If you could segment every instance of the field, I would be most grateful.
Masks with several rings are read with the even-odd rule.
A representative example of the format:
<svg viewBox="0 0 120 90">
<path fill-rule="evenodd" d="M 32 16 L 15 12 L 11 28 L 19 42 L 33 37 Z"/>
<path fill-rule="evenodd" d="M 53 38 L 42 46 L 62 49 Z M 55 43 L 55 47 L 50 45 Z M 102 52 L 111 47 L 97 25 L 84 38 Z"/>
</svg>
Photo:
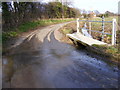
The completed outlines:
<svg viewBox="0 0 120 90">
<path fill-rule="evenodd" d="M 91 25 L 91 30 L 94 30 L 102 32 L 102 23 L 96 22 L 92 22 Z M 104 23 L 104 29 L 105 31 L 103 32 L 107 33 L 112 34 L 112 23 Z M 91 32 L 91 34 L 93 37 L 93 38 L 98 40 L 102 40 L 102 34 L 97 32 Z M 113 36 L 109 35 L 104 35 L 104 40 L 103 41 L 109 44 L 111 44 L 111 37 Z M 89 28 L 90 23 L 89 22 L 80 22 L 80 28 L 83 28 L 83 25 L 86 23 L 87 25 L 87 29 L 90 29 L 90 26 Z M 115 18 L 118 22 L 118 17 L 117 16 L 113 16 L 113 17 L 108 17 L 103 20 L 108 21 L 112 21 L 113 18 Z M 96 17 L 97 18 L 92 18 L 88 20 L 97 21 L 102 21 L 102 18 Z"/>
</svg>

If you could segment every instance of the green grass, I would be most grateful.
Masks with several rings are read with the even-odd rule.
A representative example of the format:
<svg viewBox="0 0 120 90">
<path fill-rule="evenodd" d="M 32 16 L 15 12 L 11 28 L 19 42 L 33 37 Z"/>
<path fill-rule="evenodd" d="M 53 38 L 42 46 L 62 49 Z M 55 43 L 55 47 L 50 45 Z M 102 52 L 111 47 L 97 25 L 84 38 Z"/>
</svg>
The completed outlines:
<svg viewBox="0 0 120 90">
<path fill-rule="evenodd" d="M 104 54 L 108 54 L 112 56 L 113 57 L 118 58 L 113 60 L 116 60 L 114 61 L 119 60 L 120 62 L 120 51 L 118 50 L 119 49 L 113 46 L 103 45 L 95 45 L 94 43 L 93 47 L 95 47 L 102 51 Z"/>
<path fill-rule="evenodd" d="M 3 43 L 9 39 L 12 38 L 16 37 L 18 34 L 18 32 L 12 31 L 8 32 L 3 32 L 2 35 L 2 41 Z"/>
<path fill-rule="evenodd" d="M 64 35 L 69 34 L 73 33 L 72 32 L 72 29 L 62 29 L 62 31 Z"/>
<path fill-rule="evenodd" d="M 70 19 L 68 20 L 43 20 L 30 22 L 25 23 L 18 27 L 18 31 L 22 32 L 26 32 L 32 29 L 34 29 L 39 26 L 44 26 L 54 24 L 64 22 L 72 20 Z"/>
<path fill-rule="evenodd" d="M 53 19 L 49 20 L 45 19 L 47 20 L 43 20 L 28 22 L 21 25 L 17 28 L 14 28 L 12 29 L 8 32 L 3 32 L 2 35 L 2 39 L 3 43 L 12 38 L 17 37 L 20 33 L 29 31 L 34 29 L 38 27 L 45 26 L 53 24 L 62 23 L 62 22 L 66 22 L 74 20 L 75 19 L 67 19 L 61 20 L 63 19 L 59 20 L 61 19 Z"/>
</svg>

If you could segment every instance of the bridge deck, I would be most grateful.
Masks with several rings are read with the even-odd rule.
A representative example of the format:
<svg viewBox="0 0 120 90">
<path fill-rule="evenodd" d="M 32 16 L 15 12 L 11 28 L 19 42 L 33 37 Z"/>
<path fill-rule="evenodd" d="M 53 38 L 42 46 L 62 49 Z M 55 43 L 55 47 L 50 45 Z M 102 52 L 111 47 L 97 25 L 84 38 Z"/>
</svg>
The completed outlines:
<svg viewBox="0 0 120 90">
<path fill-rule="evenodd" d="M 101 41 L 96 40 L 92 38 L 82 35 L 84 34 L 78 33 L 74 33 L 72 34 L 67 34 L 67 36 L 76 41 L 79 41 L 90 46 L 92 46 L 94 44 L 101 45 L 103 45 L 108 44 Z"/>
</svg>

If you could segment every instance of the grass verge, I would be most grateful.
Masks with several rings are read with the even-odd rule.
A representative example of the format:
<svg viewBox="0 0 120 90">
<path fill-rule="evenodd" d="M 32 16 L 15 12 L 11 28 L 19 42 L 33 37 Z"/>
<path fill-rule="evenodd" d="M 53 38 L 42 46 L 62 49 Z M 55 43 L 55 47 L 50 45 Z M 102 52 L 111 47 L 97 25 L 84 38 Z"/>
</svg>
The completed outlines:
<svg viewBox="0 0 120 90">
<path fill-rule="evenodd" d="M 43 20 L 28 22 L 21 25 L 17 28 L 12 29 L 7 32 L 2 32 L 2 41 L 3 43 L 12 38 L 17 37 L 20 33 L 29 31 L 37 28 L 38 27 L 47 26 L 48 25 L 55 24 L 59 23 L 66 22 L 74 20 L 75 19 L 63 19 L 65 20 L 59 19 L 53 19 L 49 20 Z"/>
<path fill-rule="evenodd" d="M 108 63 L 109 61 L 112 62 L 110 61 L 118 63 L 120 62 L 120 51 L 118 50 L 118 46 L 113 47 L 115 46 L 101 45 L 95 45 L 91 46 L 87 46 L 88 51 L 92 52 L 92 53 L 102 57 L 105 59 L 107 60 L 105 61 L 109 60 Z M 71 34 L 75 32 L 76 32 L 76 23 L 71 23 L 63 27 L 59 30 L 64 36 L 63 40 L 64 39 L 66 38 L 66 40 L 63 41 L 70 43 L 69 42 L 67 42 L 71 40 L 67 40 L 70 39 L 66 37 L 66 34 Z"/>
<path fill-rule="evenodd" d="M 76 32 L 76 23 L 72 22 L 73 23 L 70 23 L 59 29 L 59 33 L 60 31 L 63 35 L 62 39 L 60 40 L 66 43 L 72 44 L 71 40 L 65 35 L 67 34 L 71 34 L 75 32 Z"/>
<path fill-rule="evenodd" d="M 120 62 L 120 52 L 117 47 L 114 47 L 114 46 L 108 46 L 108 45 L 92 45 L 92 47 L 94 47 L 97 50 L 98 53 L 103 55 L 109 57 L 112 61 L 119 63 Z M 98 50 L 100 50 L 98 51 Z M 101 51 L 99 52 L 99 51 Z"/>
</svg>

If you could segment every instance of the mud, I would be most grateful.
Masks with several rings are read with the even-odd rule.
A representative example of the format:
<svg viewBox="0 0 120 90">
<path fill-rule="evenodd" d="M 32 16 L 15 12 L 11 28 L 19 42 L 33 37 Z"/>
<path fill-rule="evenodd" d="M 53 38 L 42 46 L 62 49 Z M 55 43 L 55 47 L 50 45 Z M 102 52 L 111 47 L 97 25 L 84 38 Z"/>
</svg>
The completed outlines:
<svg viewBox="0 0 120 90">
<path fill-rule="evenodd" d="M 113 67 L 108 64 L 97 58 L 92 57 L 83 49 L 77 49 L 73 46 L 66 43 L 64 43 L 60 41 L 62 37 L 57 31 L 59 28 L 66 24 L 67 23 L 62 24 L 59 24 L 44 28 L 33 35 L 25 39 L 21 44 L 16 47 L 12 49 L 10 55 L 7 57 L 11 57 L 13 62 L 13 68 L 14 72 L 11 76 L 11 78 L 9 82 L 11 84 L 7 85 L 3 82 L 3 88 L 9 87 L 16 88 L 117 88 L 118 86 L 118 71 L 119 71 L 117 67 Z M 10 63 L 4 62 L 4 64 L 8 64 Z M 4 67 L 3 70 L 4 71 L 7 67 Z M 5 78 L 2 80 L 5 81 Z M 8 58 L 6 57 L 6 59 L 10 59 Z"/>
</svg>

